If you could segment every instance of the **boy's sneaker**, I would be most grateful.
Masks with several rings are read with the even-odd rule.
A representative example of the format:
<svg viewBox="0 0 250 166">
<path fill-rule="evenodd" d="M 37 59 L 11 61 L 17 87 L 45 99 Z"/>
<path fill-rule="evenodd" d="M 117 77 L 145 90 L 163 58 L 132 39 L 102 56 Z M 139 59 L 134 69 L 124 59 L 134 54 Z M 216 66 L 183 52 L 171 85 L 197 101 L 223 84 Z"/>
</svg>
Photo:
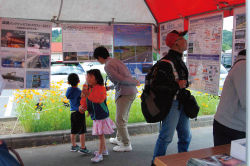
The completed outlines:
<svg viewBox="0 0 250 166">
<path fill-rule="evenodd" d="M 91 154 L 91 150 L 90 152 L 86 147 L 86 145 L 84 149 L 80 148 L 79 148 L 78 152 L 83 154 L 86 155 L 90 155 Z"/>
<path fill-rule="evenodd" d="M 116 146 L 112 149 L 115 151 L 120 152 L 128 151 L 132 151 L 132 147 L 130 143 L 128 146 L 125 146 L 123 143 L 122 145 Z"/>
<path fill-rule="evenodd" d="M 71 145 L 71 150 L 69 151 L 73 152 L 77 152 L 80 148 L 76 143 L 76 147 L 72 146 Z"/>
<path fill-rule="evenodd" d="M 106 151 L 101 152 L 103 153 L 101 154 L 105 156 L 109 155 L 108 150 L 107 148 Z M 95 155 L 99 154 L 99 151 L 95 151 L 94 154 Z"/>
<path fill-rule="evenodd" d="M 117 145 L 121 145 L 123 143 L 121 141 L 117 141 L 119 140 L 115 137 L 116 138 L 111 138 L 109 139 L 110 143 Z"/>
<path fill-rule="evenodd" d="M 98 153 L 99 154 L 96 154 L 94 158 L 91 159 L 92 162 L 98 162 L 102 160 L 103 160 L 103 155 L 102 155 Z"/>
</svg>

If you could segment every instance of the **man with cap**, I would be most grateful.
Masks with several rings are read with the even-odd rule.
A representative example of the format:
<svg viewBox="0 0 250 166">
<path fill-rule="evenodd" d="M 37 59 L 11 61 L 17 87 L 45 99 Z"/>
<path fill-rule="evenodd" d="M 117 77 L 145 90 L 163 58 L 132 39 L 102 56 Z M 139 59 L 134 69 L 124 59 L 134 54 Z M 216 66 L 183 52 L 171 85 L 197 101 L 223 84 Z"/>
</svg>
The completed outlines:
<svg viewBox="0 0 250 166">
<path fill-rule="evenodd" d="M 175 130 L 177 130 L 178 138 L 178 153 L 184 152 L 188 151 L 191 140 L 192 134 L 191 134 L 189 117 L 187 117 L 183 109 L 183 105 L 179 103 L 178 99 L 181 95 L 185 93 L 185 90 L 188 86 L 188 78 L 189 74 L 185 64 L 182 59 L 183 52 L 187 49 L 187 42 L 183 37 L 188 31 L 180 32 L 173 30 L 167 35 L 166 40 L 166 44 L 170 49 L 167 55 L 162 58 L 154 69 L 150 82 L 150 86 L 154 92 L 157 97 L 158 94 L 166 97 L 161 97 L 161 101 L 158 102 L 168 105 L 166 108 L 170 108 L 169 113 L 162 121 L 162 125 L 160 131 L 155 147 L 152 165 L 154 164 L 155 157 L 162 156 L 166 154 L 167 147 L 171 143 Z M 178 73 L 177 79 L 173 71 L 172 64 L 164 61 L 165 60 L 171 61 L 174 65 L 174 67 Z M 170 103 L 169 100 L 169 96 L 171 96 Z"/>
</svg>

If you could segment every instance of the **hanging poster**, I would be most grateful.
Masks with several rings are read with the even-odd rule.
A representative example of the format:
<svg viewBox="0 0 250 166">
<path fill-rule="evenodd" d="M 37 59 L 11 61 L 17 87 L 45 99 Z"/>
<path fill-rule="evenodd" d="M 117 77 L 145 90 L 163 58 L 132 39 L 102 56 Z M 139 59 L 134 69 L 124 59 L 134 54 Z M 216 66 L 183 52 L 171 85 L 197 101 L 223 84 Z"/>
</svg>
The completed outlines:
<svg viewBox="0 0 250 166">
<path fill-rule="evenodd" d="M 166 37 L 171 31 L 175 30 L 180 31 L 184 31 L 184 23 L 183 19 L 179 19 L 177 20 L 171 21 L 164 23 L 160 24 L 160 58 L 164 57 L 168 52 L 170 48 L 167 45 L 166 47 L 166 43 L 165 41 Z"/>
<path fill-rule="evenodd" d="M 94 49 L 100 46 L 103 46 L 107 48 L 111 56 L 113 51 L 112 48 L 113 39 L 112 34 L 112 26 L 104 25 L 97 25 L 75 24 L 62 24 L 63 54 L 63 61 L 67 61 L 74 62 L 78 61 L 82 62 L 87 61 L 96 61 L 93 56 L 93 53 Z"/>
<path fill-rule="evenodd" d="M 189 22 L 188 43 L 188 56 L 187 65 L 190 75 L 189 79 L 190 85 L 190 89 L 191 89 L 211 94 L 218 95 L 220 75 L 220 62 L 222 37 L 223 19 L 223 14 L 221 11 L 220 13 L 212 14 L 205 15 L 193 18 L 190 18 Z"/>
<path fill-rule="evenodd" d="M 43 79 L 43 86 L 26 86 L 29 84 L 25 84 L 31 80 L 26 80 L 29 76 L 31 71 L 38 74 L 34 74 L 34 77 L 41 77 L 41 73 L 46 73 L 49 77 L 50 72 L 50 64 L 51 50 L 50 45 L 51 37 L 52 23 L 50 22 L 35 21 L 16 19 L 1 18 L 1 38 L 0 61 L 0 70 L 3 78 L 6 83 L 5 89 L 18 89 L 33 88 L 48 89 L 50 86 L 50 81 L 48 76 L 45 82 Z"/>
<path fill-rule="evenodd" d="M 235 8 L 234 11 L 234 20 L 233 37 L 232 54 L 232 66 L 234 62 L 236 57 L 241 50 L 246 49 L 246 8 L 244 5 L 243 7 Z"/>
<path fill-rule="evenodd" d="M 133 77 L 140 81 L 143 84 L 145 80 L 145 76 L 148 72 L 150 68 L 153 64 L 152 47 L 152 26 L 150 25 L 114 25 L 114 58 L 118 59 L 122 61 L 123 61 L 130 71 Z"/>
</svg>

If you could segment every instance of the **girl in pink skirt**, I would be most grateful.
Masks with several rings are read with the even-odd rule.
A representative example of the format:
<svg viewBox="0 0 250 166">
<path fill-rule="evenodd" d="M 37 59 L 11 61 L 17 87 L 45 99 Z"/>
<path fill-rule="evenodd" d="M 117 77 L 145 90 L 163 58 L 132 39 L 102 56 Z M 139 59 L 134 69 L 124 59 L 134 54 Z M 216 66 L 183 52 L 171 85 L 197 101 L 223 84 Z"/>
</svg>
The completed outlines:
<svg viewBox="0 0 250 166">
<path fill-rule="evenodd" d="M 99 151 L 94 151 L 95 157 L 91 159 L 91 161 L 96 162 L 103 160 L 103 155 L 107 155 L 109 154 L 105 144 L 105 138 L 104 134 L 111 134 L 114 132 L 113 128 L 115 125 L 113 121 L 109 118 L 109 111 L 106 102 L 106 89 L 103 85 L 104 83 L 103 78 L 100 72 L 101 71 L 97 69 L 94 69 L 87 71 L 87 80 L 88 86 L 84 85 L 83 88 L 81 98 L 82 96 L 81 103 L 79 110 L 82 114 L 83 113 L 87 110 L 90 115 L 92 120 L 93 120 L 93 128 L 92 135 L 98 135 L 100 143 L 99 147 Z"/>
</svg>

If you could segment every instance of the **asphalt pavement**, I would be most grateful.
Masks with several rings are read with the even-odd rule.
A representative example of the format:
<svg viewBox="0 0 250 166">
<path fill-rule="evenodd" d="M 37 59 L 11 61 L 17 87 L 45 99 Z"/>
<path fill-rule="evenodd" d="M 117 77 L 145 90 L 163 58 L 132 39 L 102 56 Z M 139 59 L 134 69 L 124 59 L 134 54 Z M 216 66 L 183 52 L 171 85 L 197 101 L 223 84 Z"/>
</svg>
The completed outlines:
<svg viewBox="0 0 250 166">
<path fill-rule="evenodd" d="M 115 152 L 111 149 L 115 146 L 109 143 L 108 139 L 106 139 L 106 145 L 109 152 L 109 156 L 104 156 L 104 160 L 99 163 L 92 163 L 90 159 L 94 157 L 94 155 L 86 156 L 76 152 L 70 152 L 70 148 L 71 144 L 64 144 L 52 146 L 46 146 L 20 149 L 16 149 L 23 161 L 26 166 L 66 166 L 70 165 L 75 166 L 82 165 L 86 166 L 91 165 L 99 166 L 97 165 L 108 166 L 149 166 L 151 162 L 153 154 L 154 148 L 158 135 L 157 133 L 153 134 L 147 134 L 131 136 L 132 148 L 134 149 L 130 152 Z M 192 140 L 190 146 L 190 151 L 195 150 L 211 147 L 213 147 L 213 143 L 212 126 L 207 127 L 193 128 L 192 131 Z M 176 132 L 172 142 L 169 146 L 166 155 L 173 154 L 177 153 L 177 137 Z M 87 141 L 86 144 L 87 148 L 93 152 L 97 150 L 99 145 L 99 139 L 94 141 Z"/>
</svg>

